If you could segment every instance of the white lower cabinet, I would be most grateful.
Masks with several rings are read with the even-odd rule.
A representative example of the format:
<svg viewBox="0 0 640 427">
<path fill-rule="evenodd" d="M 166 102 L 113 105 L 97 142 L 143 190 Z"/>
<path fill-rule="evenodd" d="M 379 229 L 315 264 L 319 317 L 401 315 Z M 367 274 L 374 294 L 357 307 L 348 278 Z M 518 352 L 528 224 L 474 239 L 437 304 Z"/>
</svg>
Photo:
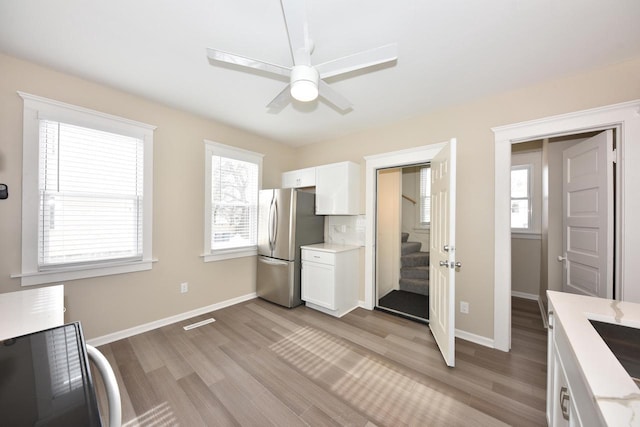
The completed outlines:
<svg viewBox="0 0 640 427">
<path fill-rule="evenodd" d="M 358 284 L 359 247 L 325 244 L 302 246 L 301 297 L 309 307 L 337 317 L 341 317 L 358 306 L 358 300 L 357 296 Z"/>
<path fill-rule="evenodd" d="M 574 357 L 565 331 L 562 324 L 554 314 L 554 307 L 549 301 L 548 363 L 547 372 L 547 420 L 550 427 L 566 426 L 602 426 L 601 418 L 598 416 L 593 397 L 590 393 Z"/>
</svg>

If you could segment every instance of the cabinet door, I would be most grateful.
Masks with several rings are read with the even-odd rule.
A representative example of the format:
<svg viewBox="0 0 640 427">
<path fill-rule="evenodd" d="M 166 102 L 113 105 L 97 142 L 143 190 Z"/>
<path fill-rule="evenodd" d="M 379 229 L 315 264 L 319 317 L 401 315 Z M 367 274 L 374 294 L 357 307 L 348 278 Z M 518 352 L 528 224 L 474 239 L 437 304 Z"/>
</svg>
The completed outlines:
<svg viewBox="0 0 640 427">
<path fill-rule="evenodd" d="M 316 168 L 314 167 L 312 168 L 308 168 L 286 172 L 282 173 L 282 188 L 297 188 L 312 187 L 316 185 Z"/>
<path fill-rule="evenodd" d="M 301 288 L 302 296 L 302 300 L 333 310 L 336 310 L 335 279 L 335 267 L 331 265 L 302 261 L 302 267 Z"/>
<path fill-rule="evenodd" d="M 576 417 L 571 417 L 571 405 L 572 407 L 571 397 L 569 393 L 568 382 L 563 367 L 561 363 L 556 348 L 553 351 L 554 358 L 553 381 L 551 395 L 552 393 L 552 400 L 551 404 L 552 408 L 551 421 L 551 426 L 555 427 L 575 425 L 574 423 L 570 423 L 570 419 Z"/>
<path fill-rule="evenodd" d="M 320 166 L 316 168 L 316 213 L 320 215 L 355 215 L 359 214 L 359 165 L 352 162 L 342 162 L 338 163 Z"/>
</svg>

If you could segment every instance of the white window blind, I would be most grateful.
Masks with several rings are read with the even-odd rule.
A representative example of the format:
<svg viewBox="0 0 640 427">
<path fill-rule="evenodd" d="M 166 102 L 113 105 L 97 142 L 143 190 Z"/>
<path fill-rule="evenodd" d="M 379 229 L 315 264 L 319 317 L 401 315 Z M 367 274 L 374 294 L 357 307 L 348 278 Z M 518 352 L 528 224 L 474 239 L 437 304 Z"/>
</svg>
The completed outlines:
<svg viewBox="0 0 640 427">
<path fill-rule="evenodd" d="M 419 209 L 420 217 L 420 226 L 428 226 L 430 223 L 431 197 L 430 191 L 431 183 L 431 171 L 430 166 L 420 167 L 419 187 L 420 185 L 420 205 Z"/>
<path fill-rule="evenodd" d="M 39 120 L 39 141 L 40 147 L 39 194 L 38 267 L 42 269 L 79 264 L 118 260 L 141 260 L 143 255 L 143 183 L 144 145 L 141 139 L 50 120 Z"/>
<path fill-rule="evenodd" d="M 257 242 L 257 208 L 259 184 L 259 165 L 255 163 L 217 155 L 211 156 L 211 251 L 217 250 L 255 246 Z"/>
<path fill-rule="evenodd" d="M 531 170 L 530 166 L 513 166 L 511 172 L 511 228 L 525 230 L 530 228 L 531 216 L 531 189 L 530 176 Z"/>
</svg>

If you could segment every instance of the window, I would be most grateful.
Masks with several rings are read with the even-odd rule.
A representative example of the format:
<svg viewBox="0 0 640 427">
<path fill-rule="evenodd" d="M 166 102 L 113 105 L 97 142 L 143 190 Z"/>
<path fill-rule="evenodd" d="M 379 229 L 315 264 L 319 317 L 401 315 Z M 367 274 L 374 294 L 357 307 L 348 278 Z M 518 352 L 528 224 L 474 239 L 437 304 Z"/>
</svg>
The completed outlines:
<svg viewBox="0 0 640 427">
<path fill-rule="evenodd" d="M 418 228 L 428 228 L 430 224 L 431 196 L 431 171 L 430 166 L 423 166 L 419 168 L 418 181 L 420 198 L 417 205 L 418 209 Z"/>
<path fill-rule="evenodd" d="M 521 165 L 519 166 L 513 166 L 511 170 L 511 228 L 515 230 L 520 230 L 525 231 L 531 228 L 532 207 L 531 184 L 531 165 Z"/>
<path fill-rule="evenodd" d="M 257 251 L 257 224 L 258 194 L 261 183 L 262 154 L 256 153 L 205 140 L 205 167 L 206 171 L 205 192 L 205 243 L 204 258 L 205 262 L 224 259 L 255 255 Z"/>
<path fill-rule="evenodd" d="M 30 285 L 151 269 L 151 241 L 152 147 L 153 127 L 117 117 L 22 93 L 24 101 L 23 209 L 23 260 L 22 285 Z"/>
</svg>

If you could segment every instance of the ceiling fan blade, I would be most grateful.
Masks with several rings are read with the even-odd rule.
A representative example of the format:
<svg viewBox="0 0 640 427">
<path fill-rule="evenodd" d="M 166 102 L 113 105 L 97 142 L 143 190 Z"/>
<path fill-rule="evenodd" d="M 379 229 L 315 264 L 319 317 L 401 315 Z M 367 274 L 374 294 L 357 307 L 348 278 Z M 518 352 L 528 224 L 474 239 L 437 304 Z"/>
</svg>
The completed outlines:
<svg viewBox="0 0 640 427">
<path fill-rule="evenodd" d="M 274 114 L 279 112 L 291 102 L 290 87 L 289 83 L 267 106 L 268 112 Z"/>
<path fill-rule="evenodd" d="M 346 111 L 351 110 L 352 106 L 351 102 L 337 92 L 332 89 L 325 81 L 319 80 L 318 87 L 319 91 L 319 95 L 342 111 Z"/>
<path fill-rule="evenodd" d="M 323 63 L 315 66 L 321 78 L 327 78 L 376 65 L 392 61 L 397 59 L 397 44 L 393 43 L 379 47 Z"/>
<path fill-rule="evenodd" d="M 285 20 L 294 65 L 311 65 L 310 60 L 311 47 L 308 32 L 308 26 L 306 12 L 306 0 L 281 0 L 281 4 Z"/>
<path fill-rule="evenodd" d="M 268 72 L 271 73 L 284 76 L 289 77 L 291 72 L 290 68 L 258 60 L 245 57 L 240 55 L 234 54 L 211 48 L 207 48 L 207 55 L 209 59 L 217 61 L 242 66 Z"/>
</svg>

